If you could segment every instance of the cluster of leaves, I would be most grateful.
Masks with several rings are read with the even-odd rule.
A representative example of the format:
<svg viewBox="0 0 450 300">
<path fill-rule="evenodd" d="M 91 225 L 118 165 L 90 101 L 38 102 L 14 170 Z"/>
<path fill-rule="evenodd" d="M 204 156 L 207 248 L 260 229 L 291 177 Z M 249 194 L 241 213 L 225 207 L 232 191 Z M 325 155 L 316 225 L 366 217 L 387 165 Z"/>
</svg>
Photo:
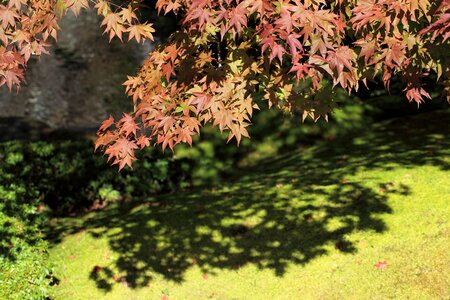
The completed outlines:
<svg viewBox="0 0 450 300">
<path fill-rule="evenodd" d="M 254 110 L 260 100 L 291 113 L 300 111 L 304 119 L 308 117 L 316 121 L 321 117 L 326 118 L 334 107 L 333 94 L 338 86 L 351 93 L 379 77 L 388 90 L 393 77 L 402 78 L 407 99 L 418 104 L 431 97 L 423 86 L 422 78 L 434 72 L 445 86 L 446 96 L 450 99 L 449 65 L 445 50 L 449 50 L 450 27 L 449 23 L 450 1 L 408 0 L 284 0 L 275 1 L 263 0 L 158 0 L 155 5 L 160 14 L 177 14 L 181 20 L 181 29 L 151 53 L 136 76 L 130 76 L 125 83 L 127 93 L 133 100 L 136 109 L 118 120 L 110 118 L 104 122 L 98 132 L 97 148 L 103 148 L 110 160 L 121 169 L 126 165 L 130 166 L 136 158 L 135 151 L 153 145 L 172 148 L 179 143 L 192 143 L 192 137 L 200 133 L 200 127 L 209 123 L 229 132 L 228 139 L 236 138 L 237 142 L 249 135 L 247 130 Z M 140 1 L 127 2 L 119 5 L 104 0 L 94 1 L 99 14 L 104 17 L 105 32 L 112 38 L 128 32 L 128 40 L 135 38 L 139 42 L 147 38 L 152 39 L 153 26 L 139 23 L 135 12 L 141 8 Z M 63 3 L 62 12 L 70 8 L 76 13 L 87 4 L 87 0 L 59 0 L 52 5 L 53 12 L 58 11 L 58 3 Z M 16 23 L 23 23 L 19 15 L 7 18 L 4 12 L 1 18 L 4 32 L 11 35 L 18 31 Z M 22 0 L 21 4 L 9 4 L 1 9 L 18 12 L 24 7 L 32 8 L 31 2 Z M 11 37 L 6 39 L 6 49 L 21 48 L 20 42 Z M 0 59 L 4 68 L 10 68 L 9 59 Z M 3 80 L 13 85 L 18 82 L 5 75 Z"/>
<path fill-rule="evenodd" d="M 391 78 L 398 75 L 404 80 L 407 99 L 420 103 L 431 96 L 422 88 L 421 78 L 432 71 L 448 80 L 449 66 L 445 61 L 446 57 L 436 49 L 448 43 L 448 29 L 443 21 L 450 10 L 449 2 L 409 1 L 372 0 L 362 1 L 215 1 L 199 0 L 195 1 L 157 1 L 157 8 L 164 13 L 174 12 L 182 16 L 182 29 L 154 51 L 146 61 L 137 76 L 131 77 L 125 82 L 127 94 L 133 98 L 136 109 L 132 115 L 126 115 L 115 123 L 113 119 L 105 121 L 99 131 L 97 147 L 104 147 L 112 162 L 121 168 L 132 163 L 135 158 L 134 150 L 153 144 L 161 144 L 163 149 L 183 142 L 191 144 L 193 135 L 198 134 L 201 126 L 209 122 L 230 133 L 228 139 L 235 138 L 239 144 L 242 137 L 248 137 L 247 128 L 254 109 L 258 108 L 257 101 L 265 99 L 268 103 L 288 112 L 301 111 L 304 119 L 309 116 L 314 120 L 326 116 L 334 108 L 333 91 L 337 85 L 350 92 L 358 90 L 360 84 L 380 76 L 388 89 Z"/>
</svg>

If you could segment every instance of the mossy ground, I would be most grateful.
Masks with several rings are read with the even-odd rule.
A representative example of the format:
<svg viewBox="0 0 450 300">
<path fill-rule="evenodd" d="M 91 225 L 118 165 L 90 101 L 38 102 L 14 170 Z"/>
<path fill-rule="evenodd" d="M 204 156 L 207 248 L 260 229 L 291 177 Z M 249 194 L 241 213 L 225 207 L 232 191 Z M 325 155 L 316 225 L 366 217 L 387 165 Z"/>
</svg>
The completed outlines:
<svg viewBox="0 0 450 300">
<path fill-rule="evenodd" d="M 50 235 L 54 245 L 50 254 L 60 284 L 53 286 L 54 299 L 160 299 L 165 296 L 172 299 L 449 299 L 450 279 L 448 275 L 450 260 L 450 185 L 450 146 L 448 124 L 450 113 L 441 111 L 397 119 L 374 125 L 355 135 L 318 143 L 287 154 L 262 161 L 252 168 L 240 172 L 231 180 L 218 186 L 201 188 L 110 207 L 105 210 L 78 217 L 52 220 Z M 386 260 L 387 269 L 379 270 L 373 264 Z"/>
</svg>

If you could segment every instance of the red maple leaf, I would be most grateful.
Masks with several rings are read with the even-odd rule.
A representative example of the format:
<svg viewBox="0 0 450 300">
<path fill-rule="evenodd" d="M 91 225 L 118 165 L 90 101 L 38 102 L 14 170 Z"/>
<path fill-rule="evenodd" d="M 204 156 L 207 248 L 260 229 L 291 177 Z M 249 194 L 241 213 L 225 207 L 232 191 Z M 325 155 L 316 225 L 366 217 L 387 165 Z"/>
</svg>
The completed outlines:
<svg viewBox="0 0 450 300">
<path fill-rule="evenodd" d="M 191 10 L 186 16 L 184 23 L 198 19 L 198 23 L 201 29 L 204 26 L 208 23 L 213 23 L 212 19 L 211 18 L 211 13 L 209 10 L 198 7 L 198 8 Z"/>
<path fill-rule="evenodd" d="M 238 33 L 242 32 L 243 28 L 247 27 L 247 21 L 246 14 L 247 12 L 245 8 L 244 3 L 240 3 L 237 7 L 232 9 L 231 13 L 230 22 L 230 26 L 234 26 L 236 29 Z"/>
<path fill-rule="evenodd" d="M 283 58 L 282 58 L 284 53 L 286 52 L 285 48 L 280 44 L 276 43 L 275 42 L 272 48 L 271 46 L 271 52 L 272 50 L 270 57 L 269 57 L 271 62 L 275 57 L 278 57 L 279 60 L 282 65 Z"/>
<path fill-rule="evenodd" d="M 266 0 L 253 0 L 255 1 L 251 1 L 249 5 L 249 14 L 254 14 L 252 13 L 258 12 L 260 16 L 264 16 L 267 12 L 271 12 L 273 11 L 273 7 L 270 1 Z"/>
<path fill-rule="evenodd" d="M 300 35 L 298 34 L 289 34 L 291 35 L 287 36 L 286 41 L 290 47 L 290 52 L 292 57 L 295 58 L 296 55 L 298 50 L 301 51 L 303 51 L 303 47 L 299 40 Z"/>
<path fill-rule="evenodd" d="M 120 121 L 117 123 L 121 125 L 120 132 L 125 134 L 126 138 L 127 137 L 132 133 L 136 136 L 136 130 L 140 129 L 139 128 L 139 127 L 135 122 L 133 117 L 128 114 L 124 113 L 122 119 L 118 120 Z"/>
<path fill-rule="evenodd" d="M 113 123 L 114 125 L 114 119 L 110 114 L 110 117 L 102 122 L 101 127 L 100 125 L 99 131 L 106 131 Z"/>
<path fill-rule="evenodd" d="M 375 266 L 377 270 L 385 270 L 387 268 L 387 264 L 388 265 L 386 260 L 382 260 L 384 261 L 380 261 L 377 263 L 373 265 Z"/>
</svg>

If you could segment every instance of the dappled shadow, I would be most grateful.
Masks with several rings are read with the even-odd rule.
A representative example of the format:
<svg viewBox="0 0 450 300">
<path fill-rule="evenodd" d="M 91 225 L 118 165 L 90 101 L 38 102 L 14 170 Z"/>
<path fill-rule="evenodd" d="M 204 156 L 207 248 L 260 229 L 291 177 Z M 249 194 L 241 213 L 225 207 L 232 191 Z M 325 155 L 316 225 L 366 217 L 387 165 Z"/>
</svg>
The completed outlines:
<svg viewBox="0 0 450 300">
<path fill-rule="evenodd" d="M 353 242 L 347 239 L 348 234 L 358 231 L 372 231 L 380 233 L 388 230 L 380 215 L 393 212 L 387 202 L 389 196 L 395 194 L 401 199 L 411 193 L 410 187 L 404 184 L 386 181 L 382 175 L 384 171 L 430 164 L 448 171 L 449 165 L 444 153 L 449 147 L 445 120 L 449 119 L 449 112 L 433 113 L 431 120 L 426 114 L 409 119 L 405 118 L 368 128 L 364 135 L 326 142 L 322 145 L 286 155 L 263 162 L 252 170 L 243 171 L 230 183 L 212 189 L 177 193 L 147 200 L 139 205 L 129 204 L 99 212 L 79 226 L 56 223 L 50 235 L 56 244 L 64 234 L 73 233 L 85 228 L 93 237 L 107 238 L 110 249 L 118 255 L 112 265 L 93 267 L 90 278 L 97 283 L 98 288 L 107 291 L 119 280 L 134 288 L 145 286 L 156 276 L 162 276 L 167 280 L 182 282 L 186 271 L 196 264 L 204 273 L 212 274 L 219 269 L 237 269 L 250 263 L 262 269 L 271 269 L 278 277 L 284 274 L 289 264 L 306 264 L 318 256 L 325 255 L 332 249 L 346 253 L 358 251 Z M 356 172 L 362 173 L 366 170 L 380 170 L 380 177 L 352 177 Z"/>
</svg>

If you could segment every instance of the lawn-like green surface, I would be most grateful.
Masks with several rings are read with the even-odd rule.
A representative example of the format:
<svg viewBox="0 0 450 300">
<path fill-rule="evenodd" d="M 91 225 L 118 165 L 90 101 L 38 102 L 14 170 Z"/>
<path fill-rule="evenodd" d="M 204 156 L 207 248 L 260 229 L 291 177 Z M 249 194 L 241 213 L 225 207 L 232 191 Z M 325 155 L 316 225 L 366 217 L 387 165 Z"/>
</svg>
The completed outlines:
<svg viewBox="0 0 450 300">
<path fill-rule="evenodd" d="M 450 299 L 450 219 L 450 170 L 449 112 L 433 112 L 376 124 L 357 135 L 328 141 L 259 163 L 252 169 L 240 172 L 235 179 L 216 187 L 187 191 L 117 206 L 81 217 L 53 220 L 51 235 L 55 244 L 50 253 L 60 283 L 53 288 L 54 299 L 162 299 L 164 295 L 171 299 Z M 386 270 L 379 270 L 373 265 L 386 259 Z"/>
</svg>

